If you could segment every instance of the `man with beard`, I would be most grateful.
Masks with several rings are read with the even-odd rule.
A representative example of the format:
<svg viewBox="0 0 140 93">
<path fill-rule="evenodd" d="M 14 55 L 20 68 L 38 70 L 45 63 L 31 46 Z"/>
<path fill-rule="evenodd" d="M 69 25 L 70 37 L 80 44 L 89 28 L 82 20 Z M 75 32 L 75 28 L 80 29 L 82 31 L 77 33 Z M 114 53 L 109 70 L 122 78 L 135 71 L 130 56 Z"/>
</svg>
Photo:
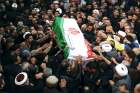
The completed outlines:
<svg viewBox="0 0 140 93">
<path fill-rule="evenodd" d="M 94 44 L 96 39 L 94 38 L 96 38 L 93 25 L 91 22 L 90 24 L 88 24 L 86 31 L 83 31 L 85 38 L 86 39 L 92 44 Z"/>
</svg>

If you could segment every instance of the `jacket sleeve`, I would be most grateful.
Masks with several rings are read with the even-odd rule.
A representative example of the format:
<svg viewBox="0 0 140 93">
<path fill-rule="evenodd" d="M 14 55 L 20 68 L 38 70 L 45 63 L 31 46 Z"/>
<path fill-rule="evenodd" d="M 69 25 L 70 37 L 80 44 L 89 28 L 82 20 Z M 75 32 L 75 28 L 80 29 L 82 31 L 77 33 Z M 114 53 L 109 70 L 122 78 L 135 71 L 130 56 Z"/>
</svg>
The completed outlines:
<svg viewBox="0 0 140 93">
<path fill-rule="evenodd" d="M 68 93 L 67 88 L 62 88 L 61 91 L 61 93 Z"/>
</svg>

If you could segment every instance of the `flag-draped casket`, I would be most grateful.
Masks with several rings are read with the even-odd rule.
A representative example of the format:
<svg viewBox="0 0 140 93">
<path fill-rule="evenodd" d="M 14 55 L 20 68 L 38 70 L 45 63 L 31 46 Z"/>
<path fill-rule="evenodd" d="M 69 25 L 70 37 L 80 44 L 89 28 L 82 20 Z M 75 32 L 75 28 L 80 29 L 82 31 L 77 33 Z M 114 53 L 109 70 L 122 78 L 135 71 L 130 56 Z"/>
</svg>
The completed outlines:
<svg viewBox="0 0 140 93">
<path fill-rule="evenodd" d="M 60 48 L 63 49 L 65 57 L 66 58 L 70 59 L 74 59 L 76 55 L 77 56 L 82 56 L 83 59 L 86 60 L 93 58 L 93 54 L 94 55 L 90 46 L 89 47 L 85 40 L 83 34 L 80 29 L 75 19 L 67 18 L 56 17 L 54 22 L 52 26 L 52 30 L 55 32 L 56 38 L 57 43 Z"/>
</svg>

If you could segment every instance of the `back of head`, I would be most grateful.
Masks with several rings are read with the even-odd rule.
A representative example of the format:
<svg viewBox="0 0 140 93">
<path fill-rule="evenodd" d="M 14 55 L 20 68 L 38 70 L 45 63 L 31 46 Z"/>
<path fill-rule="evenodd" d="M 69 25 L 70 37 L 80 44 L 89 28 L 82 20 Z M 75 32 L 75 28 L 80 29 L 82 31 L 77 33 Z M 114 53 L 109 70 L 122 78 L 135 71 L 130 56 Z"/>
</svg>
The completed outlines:
<svg viewBox="0 0 140 93">
<path fill-rule="evenodd" d="M 46 78 L 46 83 L 48 87 L 55 87 L 58 83 L 58 78 L 56 76 L 52 75 Z"/>
</svg>

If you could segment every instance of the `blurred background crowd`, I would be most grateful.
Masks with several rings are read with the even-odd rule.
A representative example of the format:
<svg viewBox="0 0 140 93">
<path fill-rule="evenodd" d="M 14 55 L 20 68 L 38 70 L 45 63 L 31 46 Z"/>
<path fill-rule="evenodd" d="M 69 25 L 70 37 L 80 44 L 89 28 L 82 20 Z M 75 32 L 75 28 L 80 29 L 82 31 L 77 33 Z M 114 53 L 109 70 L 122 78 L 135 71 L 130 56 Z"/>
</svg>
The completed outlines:
<svg viewBox="0 0 140 93">
<path fill-rule="evenodd" d="M 0 0 L 0 93 L 140 93 L 140 43 L 140 0 Z M 88 43 L 93 49 L 93 52 L 97 55 L 93 60 L 83 61 L 79 55 L 75 56 L 75 60 L 64 59 L 63 50 L 64 49 L 60 49 L 55 40 L 55 33 L 52 31 L 51 26 L 56 16 L 67 18 L 74 18 L 77 22 L 84 36 Z"/>
</svg>

